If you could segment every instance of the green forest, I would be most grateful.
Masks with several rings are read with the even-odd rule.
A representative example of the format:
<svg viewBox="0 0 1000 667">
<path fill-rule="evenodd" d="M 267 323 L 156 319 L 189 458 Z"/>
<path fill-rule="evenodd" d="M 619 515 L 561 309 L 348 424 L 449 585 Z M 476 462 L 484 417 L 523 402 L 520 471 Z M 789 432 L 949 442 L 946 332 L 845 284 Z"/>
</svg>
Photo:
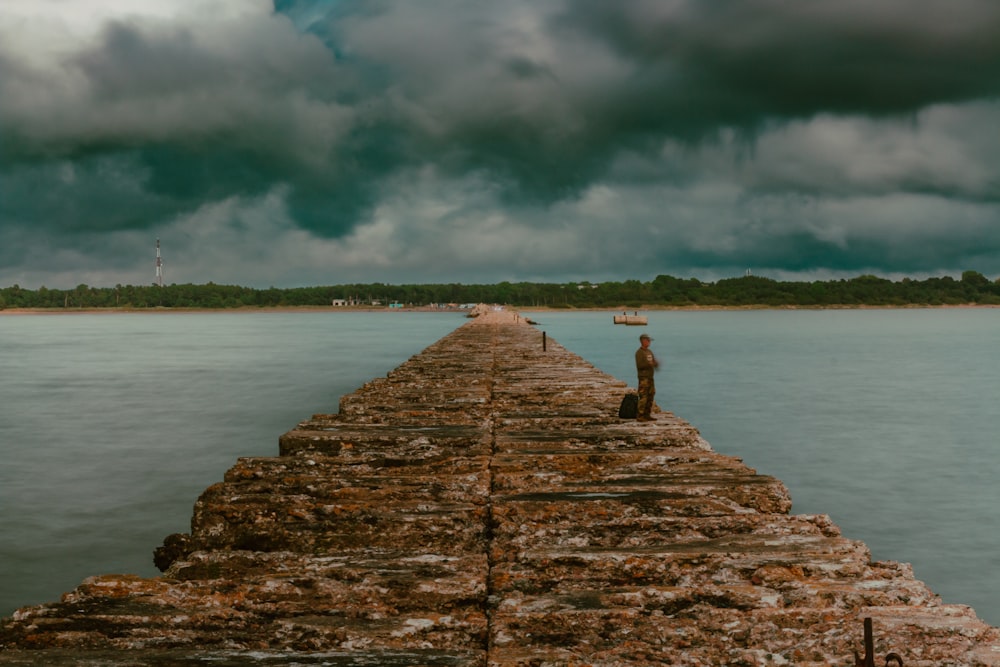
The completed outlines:
<svg viewBox="0 0 1000 667">
<path fill-rule="evenodd" d="M 478 303 L 504 304 L 514 307 L 589 308 L 699 307 L 812 307 L 1000 305 L 1000 279 L 992 281 L 976 271 L 965 271 L 959 280 L 949 276 L 893 281 L 871 275 L 828 281 L 783 282 L 753 275 L 710 282 L 660 275 L 651 281 L 547 283 L 528 282 L 487 284 L 345 284 L 328 286 L 260 289 L 212 283 L 100 287 L 81 285 L 69 290 L 41 288 L 34 290 L 14 286 L 0 289 L 0 309 L 82 309 L 105 308 L 134 309 L 176 308 L 204 308 L 208 309 L 331 306 L 336 302 L 376 308 L 438 306 L 442 307 Z"/>
</svg>

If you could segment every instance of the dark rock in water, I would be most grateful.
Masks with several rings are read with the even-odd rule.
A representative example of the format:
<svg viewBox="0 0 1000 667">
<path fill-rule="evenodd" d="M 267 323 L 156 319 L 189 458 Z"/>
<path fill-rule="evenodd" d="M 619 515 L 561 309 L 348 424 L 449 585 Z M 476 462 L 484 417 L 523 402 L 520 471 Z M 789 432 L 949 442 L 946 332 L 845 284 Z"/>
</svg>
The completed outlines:
<svg viewBox="0 0 1000 667">
<path fill-rule="evenodd" d="M 161 572 L 165 571 L 176 561 L 189 555 L 193 550 L 192 541 L 190 535 L 186 534 L 179 534 L 175 533 L 166 537 L 162 546 L 158 547 L 154 552 L 154 564 Z"/>
</svg>

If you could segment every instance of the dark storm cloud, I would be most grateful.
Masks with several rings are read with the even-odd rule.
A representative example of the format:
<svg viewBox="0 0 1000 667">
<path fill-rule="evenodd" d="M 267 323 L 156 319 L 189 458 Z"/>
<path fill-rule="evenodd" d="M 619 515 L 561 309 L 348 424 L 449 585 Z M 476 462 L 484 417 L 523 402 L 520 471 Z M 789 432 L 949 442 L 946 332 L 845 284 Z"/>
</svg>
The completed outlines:
<svg viewBox="0 0 1000 667">
<path fill-rule="evenodd" d="M 790 272 L 821 269 L 933 270 L 1000 251 L 995 204 L 1000 198 L 996 138 L 996 114 L 1000 85 L 1000 4 L 983 0 L 929 1 L 642 0 L 535 2 L 276 0 L 273 14 L 260 4 L 232 3 L 235 13 L 187 14 L 157 18 L 119 15 L 56 56 L 24 46 L 54 43 L 44 38 L 0 41 L 0 241 L 49 242 L 63 234 L 180 228 L 193 237 L 199 224 L 229 242 L 242 217 L 259 233 L 283 235 L 272 247 L 294 255 L 292 226 L 323 242 L 340 264 L 401 267 L 417 273 L 421 265 L 479 267 L 513 266 L 569 274 L 586 265 L 605 272 L 727 271 L 746 262 Z M 644 233 L 652 241 L 639 252 L 614 238 Z M 472 247 L 479 237 L 505 252 L 482 253 Z M 933 266 L 922 242 L 947 252 Z M 539 239 L 511 242 L 509 235 L 529 233 Z M 941 223 L 927 222 L 927 210 L 939 211 Z"/>
<path fill-rule="evenodd" d="M 656 152 L 666 138 L 692 143 L 714 138 L 722 130 L 736 130 L 751 139 L 764 128 L 818 114 L 911 115 L 930 105 L 1000 96 L 1000 5 L 984 1 L 936 2 L 845 2 L 795 3 L 771 1 L 676 2 L 580 0 L 539 6 L 531 27 L 509 22 L 524 5 L 474 5 L 439 2 L 412 7 L 402 3 L 333 3 L 326 23 L 318 18 L 315 3 L 279 3 L 294 15 L 311 8 L 309 27 L 347 57 L 387 76 L 397 118 L 422 155 L 399 154 L 399 158 L 426 159 L 455 172 L 482 171 L 500 183 L 511 197 L 551 201 L 573 196 L 603 176 L 614 157 L 628 151 Z"/>
<path fill-rule="evenodd" d="M 573 0 L 559 19 L 560 24 L 587 34 L 610 47 L 658 81 L 649 90 L 668 93 L 655 102 L 668 105 L 671 98 L 685 98 L 688 106 L 675 105 L 672 110 L 688 110 L 692 118 L 735 125 L 754 124 L 762 118 L 809 115 L 819 112 L 864 113 L 908 113 L 930 104 L 996 96 L 1000 91 L 1000 6 L 988 0 L 961 0 L 946 3 L 929 0 L 846 0 L 839 2 L 788 2 L 784 0 L 720 0 L 716 2 L 660 2 L 632 0 L 611 4 L 595 0 Z"/>
<path fill-rule="evenodd" d="M 192 210 L 206 202 L 232 196 L 257 196 L 286 181 L 294 186 L 295 202 L 307 203 L 321 190 L 347 225 L 370 203 L 365 180 L 356 176 L 367 155 L 362 141 L 345 133 L 349 110 L 337 101 L 338 95 L 351 92 L 351 72 L 337 68 L 329 53 L 314 41 L 304 40 L 288 26 L 268 20 L 240 24 L 214 41 L 185 29 L 142 28 L 124 23 L 109 25 L 98 44 L 75 57 L 66 67 L 76 75 L 80 92 L 68 101 L 53 95 L 43 105 L 4 130 L 3 168 L 28 167 L 40 182 L 49 165 L 49 182 L 37 184 L 48 196 L 20 202 L 36 216 L 73 227 L 77 218 L 103 210 L 104 221 L 151 225 L 164 216 Z M 89 206 L 93 186 L 111 196 L 123 196 L 121 209 L 136 203 L 129 195 L 138 180 L 148 200 L 145 215 Z M 98 183 L 65 182 L 60 164 L 67 162 L 93 172 L 89 165 L 104 165 L 106 179 Z M 45 209 L 51 199 L 74 212 Z M 350 164 L 335 157 L 346 148 L 353 157 Z"/>
</svg>

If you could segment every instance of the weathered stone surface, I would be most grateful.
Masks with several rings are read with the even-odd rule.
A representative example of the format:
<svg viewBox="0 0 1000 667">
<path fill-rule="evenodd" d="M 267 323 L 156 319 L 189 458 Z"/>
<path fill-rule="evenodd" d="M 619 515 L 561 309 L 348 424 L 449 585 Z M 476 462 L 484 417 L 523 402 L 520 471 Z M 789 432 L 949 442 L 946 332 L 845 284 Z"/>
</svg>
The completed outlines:
<svg viewBox="0 0 1000 667">
<path fill-rule="evenodd" d="M 477 317 L 388 374 L 342 398 L 337 414 L 315 415 L 281 437 L 277 457 L 241 459 L 196 501 L 190 534 L 168 536 L 155 558 L 164 575 L 150 580 L 121 574 L 91 577 L 56 603 L 21 609 L 0 625 L 0 665 L 477 665 L 849 665 L 863 649 L 863 618 L 873 618 L 876 657 L 897 651 L 908 665 L 1000 665 L 1000 631 L 981 622 L 968 607 L 944 604 L 902 563 L 872 562 L 866 545 L 844 537 L 826 515 L 788 515 L 792 502 L 784 485 L 712 450 L 694 427 L 666 411 L 652 424 L 617 419 L 617 405 L 626 386 L 566 350 L 511 313 L 482 310 Z"/>
</svg>

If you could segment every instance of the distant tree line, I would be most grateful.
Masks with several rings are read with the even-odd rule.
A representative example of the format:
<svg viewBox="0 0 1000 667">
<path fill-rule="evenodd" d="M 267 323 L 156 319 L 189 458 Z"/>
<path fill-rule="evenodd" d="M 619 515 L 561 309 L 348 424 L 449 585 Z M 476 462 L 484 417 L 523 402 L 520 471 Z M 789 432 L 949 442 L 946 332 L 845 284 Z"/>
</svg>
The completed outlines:
<svg viewBox="0 0 1000 667">
<path fill-rule="evenodd" d="M 211 283 L 134 286 L 92 287 L 82 284 L 71 290 L 46 289 L 31 290 L 16 286 L 0 289 L 0 309 L 23 308 L 70 309 L 95 308 L 205 308 L 216 309 L 258 307 L 331 306 L 335 300 L 379 307 L 395 304 L 414 306 L 483 303 L 495 303 L 521 307 L 588 308 L 640 308 L 645 306 L 808 307 L 1000 305 L 1000 279 L 991 281 L 976 271 L 965 271 L 959 280 L 948 276 L 916 280 L 905 278 L 897 282 L 867 274 L 851 279 L 821 281 L 783 282 L 753 275 L 710 282 L 660 275 L 651 281 L 549 283 L 505 282 L 494 284 L 350 284 L 310 287 L 260 289 Z"/>
</svg>

